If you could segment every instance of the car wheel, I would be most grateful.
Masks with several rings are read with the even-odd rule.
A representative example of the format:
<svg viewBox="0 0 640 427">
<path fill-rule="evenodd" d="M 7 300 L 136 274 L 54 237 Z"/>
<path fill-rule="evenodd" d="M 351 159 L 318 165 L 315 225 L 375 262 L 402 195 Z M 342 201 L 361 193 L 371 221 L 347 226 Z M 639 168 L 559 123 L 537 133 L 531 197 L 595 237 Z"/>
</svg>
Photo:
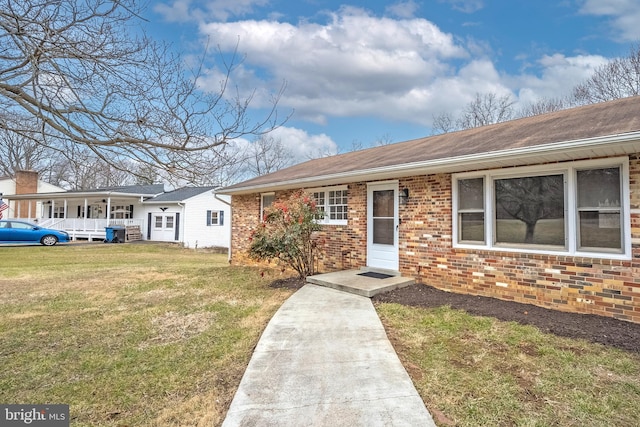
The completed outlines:
<svg viewBox="0 0 640 427">
<path fill-rule="evenodd" d="M 47 246 L 51 246 L 55 245 L 58 241 L 58 239 L 56 236 L 52 235 L 47 235 L 41 238 L 41 244 Z"/>
</svg>

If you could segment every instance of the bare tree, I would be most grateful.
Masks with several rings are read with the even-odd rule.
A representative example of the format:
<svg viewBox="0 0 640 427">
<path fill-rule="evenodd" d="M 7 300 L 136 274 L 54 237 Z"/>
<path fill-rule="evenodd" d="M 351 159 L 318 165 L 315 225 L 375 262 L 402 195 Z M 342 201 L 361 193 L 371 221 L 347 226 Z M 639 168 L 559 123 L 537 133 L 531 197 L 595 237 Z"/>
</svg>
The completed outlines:
<svg viewBox="0 0 640 427">
<path fill-rule="evenodd" d="M 513 106 L 514 102 L 508 94 L 500 97 L 494 93 L 486 93 L 484 94 L 476 93 L 475 99 L 468 104 L 464 109 L 461 116 L 457 119 L 457 127 L 460 129 L 468 129 L 506 121 L 512 118 L 513 114 Z"/>
<path fill-rule="evenodd" d="M 214 93 L 200 90 L 198 80 L 202 75 L 203 63 L 190 72 L 184 69 L 181 58 L 171 54 L 167 46 L 154 43 L 136 25 L 141 23 L 142 8 L 136 0 L 0 0 L 0 111 L 29 116 L 39 132 L 34 134 L 32 126 L 25 127 L 22 121 L 0 121 L 0 129 L 48 147 L 64 142 L 58 149 L 66 154 L 80 147 L 87 148 L 98 158 L 116 167 L 125 159 L 172 168 L 175 175 L 193 169 L 200 157 L 198 153 L 218 148 L 237 138 L 264 133 L 279 124 L 276 108 L 281 91 L 273 96 L 271 109 L 262 120 L 251 121 L 246 113 L 253 100 L 253 95 L 244 97 L 229 92 L 229 78 L 240 60 L 234 55 L 222 65 L 222 78 Z"/>
<path fill-rule="evenodd" d="M 253 141 L 246 153 L 248 169 L 252 176 L 258 176 L 279 170 L 291 165 L 293 156 L 290 150 L 287 149 L 279 138 L 277 139 L 270 135 L 262 135 Z"/>
<path fill-rule="evenodd" d="M 127 171 L 135 169 L 131 161 L 124 160 L 125 163 L 120 164 L 116 167 L 110 163 L 108 163 L 99 158 L 90 150 L 86 149 L 72 153 L 56 162 L 56 167 L 58 171 L 57 176 L 49 182 L 55 181 L 55 184 L 72 190 L 84 190 L 116 186 L 130 185 L 136 183 L 135 175 Z"/>
<path fill-rule="evenodd" d="M 0 128 L 0 174 L 10 176 L 15 176 L 15 172 L 19 170 L 40 170 L 43 166 L 43 162 L 46 156 L 46 149 L 40 144 L 36 143 L 29 139 L 24 139 L 20 135 Z M 27 127 L 30 125 L 29 121 L 23 118 L 17 117 L 8 118 L 8 115 L 2 115 L 0 121 L 9 120 L 18 121 L 22 121 L 22 126 Z"/>
<path fill-rule="evenodd" d="M 158 172 L 158 168 L 152 165 L 146 164 L 148 163 L 138 164 L 134 173 L 135 177 L 135 184 L 145 185 L 148 184 L 153 184 L 161 182 L 160 176 Z"/>
<path fill-rule="evenodd" d="M 572 106 L 572 102 L 568 99 L 556 98 L 550 99 L 542 99 L 536 102 L 528 104 L 521 108 L 517 114 L 517 117 L 528 117 L 547 113 L 551 112 L 558 111 L 568 108 Z"/>
<path fill-rule="evenodd" d="M 381 136 L 380 136 L 373 142 L 372 147 L 374 147 L 388 145 L 392 144 L 394 142 L 392 136 L 387 133 L 386 133 Z"/>
<path fill-rule="evenodd" d="M 510 120 L 514 115 L 513 106 L 514 102 L 509 95 L 499 96 L 494 93 L 476 93 L 474 100 L 468 103 L 463 110 L 459 117 L 455 118 L 451 113 L 445 112 L 433 116 L 432 131 L 433 134 L 438 134 L 478 127 Z"/>
<path fill-rule="evenodd" d="M 593 75 L 585 81 L 574 88 L 573 93 L 575 100 L 582 104 L 588 104 L 600 102 L 632 96 L 640 94 L 640 43 L 630 49 L 630 53 L 628 57 L 618 58 L 596 69 Z"/>
<path fill-rule="evenodd" d="M 447 112 L 444 112 L 433 116 L 432 133 L 435 134 L 439 134 L 446 133 L 457 130 L 456 127 L 455 121 L 451 113 Z"/>
</svg>

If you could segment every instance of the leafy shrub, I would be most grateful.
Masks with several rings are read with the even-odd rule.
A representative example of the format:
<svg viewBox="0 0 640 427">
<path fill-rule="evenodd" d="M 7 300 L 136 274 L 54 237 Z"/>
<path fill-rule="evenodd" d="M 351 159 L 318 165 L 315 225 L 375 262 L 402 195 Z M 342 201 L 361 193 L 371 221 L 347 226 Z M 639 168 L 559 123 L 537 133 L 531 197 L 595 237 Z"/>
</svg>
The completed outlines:
<svg viewBox="0 0 640 427">
<path fill-rule="evenodd" d="M 284 201 L 276 201 L 269 207 L 265 209 L 263 221 L 260 227 L 252 234 L 249 254 L 253 259 L 270 261 L 276 259 L 297 272 L 302 280 L 314 273 L 314 253 L 317 249 L 317 244 L 313 234 L 321 230 L 321 225 L 316 221 L 325 214 L 316 206 L 315 198 L 303 191 L 297 191 Z"/>
</svg>

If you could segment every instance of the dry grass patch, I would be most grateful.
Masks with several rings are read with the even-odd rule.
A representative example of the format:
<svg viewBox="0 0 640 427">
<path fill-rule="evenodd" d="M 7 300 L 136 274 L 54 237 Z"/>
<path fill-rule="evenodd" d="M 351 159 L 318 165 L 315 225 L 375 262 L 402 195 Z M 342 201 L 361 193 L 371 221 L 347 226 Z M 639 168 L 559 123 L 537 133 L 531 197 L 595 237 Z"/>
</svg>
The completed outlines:
<svg viewBox="0 0 640 427">
<path fill-rule="evenodd" d="M 155 335 L 148 340 L 140 344 L 139 348 L 143 349 L 151 345 L 164 345 L 181 341 L 186 340 L 200 334 L 209 328 L 215 317 L 215 313 L 209 312 L 200 312 L 188 314 L 182 314 L 170 311 L 161 316 L 155 317 L 151 320 Z"/>
</svg>

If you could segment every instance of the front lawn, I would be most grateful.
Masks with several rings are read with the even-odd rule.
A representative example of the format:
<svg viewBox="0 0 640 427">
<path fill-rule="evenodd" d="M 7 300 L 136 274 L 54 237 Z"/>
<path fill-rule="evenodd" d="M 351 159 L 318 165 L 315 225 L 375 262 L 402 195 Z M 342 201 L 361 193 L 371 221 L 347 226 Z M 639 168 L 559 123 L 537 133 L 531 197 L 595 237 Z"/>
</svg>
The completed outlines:
<svg viewBox="0 0 640 427">
<path fill-rule="evenodd" d="M 73 426 L 220 426 L 260 334 L 270 318 L 297 286 L 269 287 L 281 275 L 271 271 L 229 266 L 225 255 L 161 244 L 76 244 L 53 247 L 0 247 L 0 403 L 69 403 Z M 403 363 L 439 426 L 551 426 L 640 426 L 640 355 L 580 340 L 542 333 L 539 329 L 447 307 L 418 308 L 394 303 L 376 303 L 376 308 Z"/>
<path fill-rule="evenodd" d="M 93 244 L 49 247 L 0 247 L 0 403 L 69 403 L 73 426 L 217 425 L 221 423 L 260 334 L 268 321 L 292 290 L 269 288 L 268 283 L 274 279 L 253 268 L 229 267 L 226 255 L 190 250 L 170 245 L 138 244 Z"/>
</svg>

